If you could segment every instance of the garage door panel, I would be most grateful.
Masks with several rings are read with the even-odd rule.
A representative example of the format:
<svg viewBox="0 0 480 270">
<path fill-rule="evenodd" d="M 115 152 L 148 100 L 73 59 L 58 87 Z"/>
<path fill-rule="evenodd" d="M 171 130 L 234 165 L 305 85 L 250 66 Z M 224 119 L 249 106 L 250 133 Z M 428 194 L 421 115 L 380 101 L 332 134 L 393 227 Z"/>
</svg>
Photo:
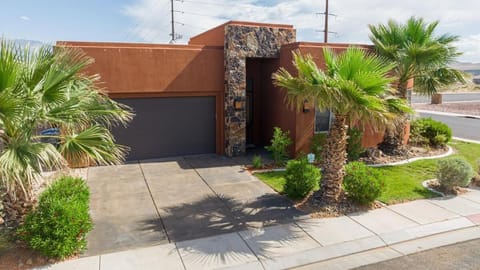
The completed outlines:
<svg viewBox="0 0 480 270">
<path fill-rule="evenodd" d="M 126 160 L 145 159 L 172 156 L 194 154 L 211 153 L 215 153 L 215 97 L 173 97 L 171 98 L 147 98 L 125 99 L 118 99 L 116 100 L 133 108 L 136 114 L 134 119 L 127 128 L 117 127 L 112 131 L 118 143 L 129 146 L 131 150 Z"/>
</svg>

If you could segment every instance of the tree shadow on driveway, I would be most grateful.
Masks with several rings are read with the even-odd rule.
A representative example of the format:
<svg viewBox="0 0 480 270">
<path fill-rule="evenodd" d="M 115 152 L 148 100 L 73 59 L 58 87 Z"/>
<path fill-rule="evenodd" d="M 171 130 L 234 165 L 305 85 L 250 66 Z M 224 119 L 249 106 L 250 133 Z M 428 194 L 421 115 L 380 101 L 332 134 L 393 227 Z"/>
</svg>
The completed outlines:
<svg viewBox="0 0 480 270">
<path fill-rule="evenodd" d="M 217 264 L 221 265 L 253 262 L 258 263 L 256 258 L 268 258 L 272 256 L 276 256 L 275 251 L 287 247 L 296 248 L 295 243 L 300 243 L 307 235 L 296 225 L 291 222 L 308 217 L 304 213 L 296 209 L 289 200 L 277 194 L 268 194 L 251 201 L 240 201 L 227 197 L 208 196 L 192 203 L 186 203 L 159 210 L 165 230 L 170 240 L 177 243 L 177 247 L 186 264 L 199 265 L 215 268 Z M 146 230 L 164 230 L 155 220 L 144 220 L 144 226 Z M 275 228 L 271 226 L 284 224 Z M 209 238 L 198 240 L 205 237 Z"/>
<path fill-rule="evenodd" d="M 170 207 L 159 209 L 160 215 L 167 234 L 170 240 L 175 242 L 193 239 L 226 233 L 241 231 L 253 228 L 261 228 L 267 226 L 289 223 L 305 217 L 305 213 L 297 210 L 289 200 L 277 194 L 267 194 L 250 201 L 239 201 L 229 197 L 207 196 L 200 200 L 190 203 L 185 203 Z M 156 219 L 149 219 L 144 220 L 145 230 L 163 230 Z"/>
</svg>

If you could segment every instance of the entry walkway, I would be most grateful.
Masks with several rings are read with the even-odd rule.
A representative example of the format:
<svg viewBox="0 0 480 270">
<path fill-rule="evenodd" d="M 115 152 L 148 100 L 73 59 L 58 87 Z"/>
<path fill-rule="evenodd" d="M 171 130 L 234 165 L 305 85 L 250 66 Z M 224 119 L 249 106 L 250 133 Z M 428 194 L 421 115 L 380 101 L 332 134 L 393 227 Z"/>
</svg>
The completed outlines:
<svg viewBox="0 0 480 270">
<path fill-rule="evenodd" d="M 468 193 L 455 197 L 420 200 L 335 218 L 313 219 L 301 219 L 290 223 L 266 227 L 254 228 L 197 239 L 177 242 L 145 248 L 82 258 L 47 267 L 43 269 L 99 269 L 103 270 L 116 269 L 279 269 L 295 268 L 302 269 L 347 269 L 393 258 L 444 245 L 480 238 L 480 191 L 471 189 Z"/>
</svg>

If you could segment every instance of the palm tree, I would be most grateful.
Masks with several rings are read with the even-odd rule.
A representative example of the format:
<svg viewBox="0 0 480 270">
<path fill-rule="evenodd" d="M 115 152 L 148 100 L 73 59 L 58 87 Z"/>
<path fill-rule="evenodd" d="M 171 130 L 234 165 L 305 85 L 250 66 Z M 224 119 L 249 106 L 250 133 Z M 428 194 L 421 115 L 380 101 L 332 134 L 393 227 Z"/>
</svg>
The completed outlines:
<svg viewBox="0 0 480 270">
<path fill-rule="evenodd" d="M 40 179 L 43 171 L 64 168 L 68 165 L 75 165 L 86 160 L 91 163 L 104 164 L 115 164 L 121 162 L 127 149 L 115 143 L 109 129 L 111 125 L 127 124 L 133 116 L 129 108 L 115 102 L 102 93 L 98 87 L 99 76 L 88 76 L 80 71 L 93 61 L 79 50 L 60 48 L 43 47 L 32 52 L 27 48 L 20 48 L 11 42 L 2 40 L 0 46 L 0 186 L 7 194 L 4 199 L 8 220 L 16 221 L 28 210 L 23 206 L 31 204 L 34 197 L 32 185 Z M 41 131 L 52 127 L 55 132 L 47 134 Z"/>
<path fill-rule="evenodd" d="M 294 53 L 294 59 L 293 64 L 298 72 L 298 76 L 293 76 L 286 70 L 282 68 L 272 76 L 276 85 L 287 90 L 287 99 L 290 105 L 300 108 L 306 100 L 313 101 L 320 110 L 328 110 L 335 114 L 334 122 L 330 129 L 322 155 L 322 173 L 321 188 L 316 196 L 320 196 L 324 202 L 331 203 L 336 202 L 342 190 L 342 184 L 346 159 L 347 129 L 349 124 L 354 123 L 369 125 L 379 128 L 389 124 L 396 114 L 410 110 L 408 105 L 402 100 L 391 95 L 390 83 L 393 79 L 387 75 L 393 66 L 384 60 L 363 49 L 351 47 L 337 56 L 329 49 L 323 50 L 326 67 L 325 71 L 319 70 L 311 56 L 305 57 L 298 53 Z"/>
<path fill-rule="evenodd" d="M 462 72 L 449 67 L 453 60 L 461 54 L 453 44 L 458 40 L 458 36 L 448 35 L 435 35 L 435 31 L 439 23 L 437 20 L 431 23 L 426 22 L 421 18 L 410 17 L 404 25 L 391 19 L 387 25 L 380 24 L 376 26 L 369 25 L 371 33 L 370 38 L 373 43 L 378 54 L 395 63 L 394 74 L 397 78 L 397 95 L 405 99 L 407 98 L 407 85 L 409 78 L 414 80 L 415 91 L 421 94 L 430 95 L 435 94 L 441 88 L 456 82 L 465 82 L 463 73 Z M 403 129 L 404 125 L 398 125 L 398 130 L 387 132 L 384 142 L 388 148 L 397 149 L 402 145 Z"/>
</svg>

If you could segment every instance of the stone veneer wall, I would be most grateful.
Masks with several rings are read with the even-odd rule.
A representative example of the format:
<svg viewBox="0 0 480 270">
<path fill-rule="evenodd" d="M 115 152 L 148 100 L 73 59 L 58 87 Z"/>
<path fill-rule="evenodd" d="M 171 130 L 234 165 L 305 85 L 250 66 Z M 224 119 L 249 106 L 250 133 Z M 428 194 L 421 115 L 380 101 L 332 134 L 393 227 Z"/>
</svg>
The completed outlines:
<svg viewBox="0 0 480 270">
<path fill-rule="evenodd" d="M 225 152 L 226 156 L 237 156 L 245 153 L 246 139 L 246 57 L 269 58 L 278 58 L 281 45 L 296 42 L 296 36 L 295 29 L 291 28 L 279 28 L 260 26 L 230 25 L 226 25 L 225 30 L 225 43 L 224 47 L 225 57 Z M 240 108 L 235 108 L 235 103 L 240 104 Z"/>
</svg>

